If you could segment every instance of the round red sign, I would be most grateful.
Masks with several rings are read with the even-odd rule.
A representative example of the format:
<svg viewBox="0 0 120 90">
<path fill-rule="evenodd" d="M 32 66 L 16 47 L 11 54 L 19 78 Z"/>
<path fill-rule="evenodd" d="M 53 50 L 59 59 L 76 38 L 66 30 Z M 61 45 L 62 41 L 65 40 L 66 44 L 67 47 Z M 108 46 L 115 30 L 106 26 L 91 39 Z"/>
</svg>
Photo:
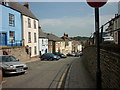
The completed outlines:
<svg viewBox="0 0 120 90">
<path fill-rule="evenodd" d="M 88 5 L 90 5 L 92 7 L 97 8 L 102 6 L 107 3 L 107 0 L 87 0 Z"/>
</svg>

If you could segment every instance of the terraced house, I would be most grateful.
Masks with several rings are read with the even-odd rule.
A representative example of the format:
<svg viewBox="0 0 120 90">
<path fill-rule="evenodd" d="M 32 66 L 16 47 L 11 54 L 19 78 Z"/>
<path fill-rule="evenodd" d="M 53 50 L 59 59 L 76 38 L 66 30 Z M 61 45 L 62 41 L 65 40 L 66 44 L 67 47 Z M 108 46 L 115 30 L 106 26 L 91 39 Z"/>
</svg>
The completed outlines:
<svg viewBox="0 0 120 90">
<path fill-rule="evenodd" d="M 9 6 L 10 3 L 0 2 L 0 45 L 5 46 L 21 46 L 22 44 L 22 25 L 21 16 L 21 12 L 18 11 L 10 7 Z"/>
<path fill-rule="evenodd" d="M 26 3 L 23 5 L 20 4 L 16 2 L 11 2 L 10 5 L 10 7 L 20 12 L 21 12 L 22 16 L 21 20 L 22 18 L 22 34 L 23 46 L 25 46 L 29 47 L 29 53 L 31 57 L 35 57 L 39 55 L 38 48 L 38 23 L 39 21 L 30 10 L 30 7 L 28 3 Z"/>
<path fill-rule="evenodd" d="M 1 45 L 18 46 L 24 46 L 29 48 L 29 52 L 27 53 L 31 56 L 29 57 L 35 57 L 39 55 L 38 48 L 38 26 L 39 28 L 38 23 L 39 21 L 30 10 L 30 7 L 28 3 L 26 3 L 23 5 L 22 5 L 19 3 L 11 1 L 12 2 L 5 2 L 7 0 L 3 0 L 5 1 L 3 2 L 2 1 L 0 7 L 2 7 L 2 12 L 0 12 L 2 16 L 1 15 L 2 21 L 0 25 L 1 36 L 0 36 L 1 41 Z"/>
</svg>

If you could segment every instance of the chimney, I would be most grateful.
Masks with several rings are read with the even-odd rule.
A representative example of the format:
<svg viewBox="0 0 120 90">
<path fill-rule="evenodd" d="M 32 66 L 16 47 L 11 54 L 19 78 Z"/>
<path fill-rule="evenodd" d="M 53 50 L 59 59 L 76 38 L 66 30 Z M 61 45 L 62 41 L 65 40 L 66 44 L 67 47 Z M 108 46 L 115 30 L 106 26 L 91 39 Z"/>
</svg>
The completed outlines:
<svg viewBox="0 0 120 90">
<path fill-rule="evenodd" d="M 29 9 L 29 5 L 28 2 L 23 4 L 25 5 L 24 6 L 28 9 Z"/>
</svg>

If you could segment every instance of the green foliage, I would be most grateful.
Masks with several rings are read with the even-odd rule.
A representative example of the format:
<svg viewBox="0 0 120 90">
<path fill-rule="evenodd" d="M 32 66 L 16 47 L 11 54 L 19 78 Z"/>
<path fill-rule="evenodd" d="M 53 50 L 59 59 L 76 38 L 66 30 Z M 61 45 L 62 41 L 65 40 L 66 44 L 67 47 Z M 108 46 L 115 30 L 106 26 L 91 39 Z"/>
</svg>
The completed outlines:
<svg viewBox="0 0 120 90">
<path fill-rule="evenodd" d="M 82 40 L 88 40 L 89 38 L 90 37 L 85 37 L 77 36 L 75 37 L 71 37 L 71 39 L 79 41 Z"/>
</svg>

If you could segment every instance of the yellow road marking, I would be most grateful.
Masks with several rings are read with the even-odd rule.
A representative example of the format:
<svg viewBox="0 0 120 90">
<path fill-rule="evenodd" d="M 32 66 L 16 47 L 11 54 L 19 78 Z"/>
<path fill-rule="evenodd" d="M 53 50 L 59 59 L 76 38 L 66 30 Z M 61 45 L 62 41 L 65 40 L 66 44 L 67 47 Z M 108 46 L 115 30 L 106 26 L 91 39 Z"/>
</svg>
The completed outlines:
<svg viewBox="0 0 120 90">
<path fill-rule="evenodd" d="M 58 87 L 56 88 L 61 88 L 63 80 L 66 74 L 67 70 L 68 69 L 66 69 L 61 78 L 58 84 Z"/>
</svg>

